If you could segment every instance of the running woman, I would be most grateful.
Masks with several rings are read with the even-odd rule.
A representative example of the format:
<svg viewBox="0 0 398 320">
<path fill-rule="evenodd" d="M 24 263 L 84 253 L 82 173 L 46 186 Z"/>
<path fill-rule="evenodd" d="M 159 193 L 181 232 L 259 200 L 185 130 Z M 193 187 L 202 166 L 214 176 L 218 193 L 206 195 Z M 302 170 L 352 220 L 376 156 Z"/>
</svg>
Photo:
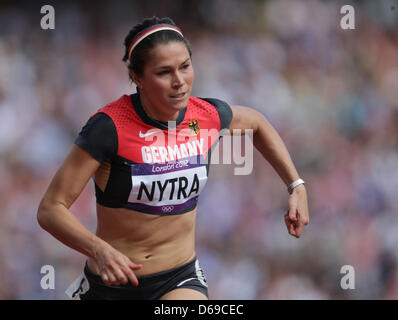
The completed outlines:
<svg viewBox="0 0 398 320">
<path fill-rule="evenodd" d="M 185 39 L 182 32 L 171 19 L 152 17 L 135 26 L 125 38 L 125 54 L 123 60 L 127 63 L 129 76 L 137 88 L 137 93 L 123 96 L 100 109 L 87 122 L 76 139 L 73 147 L 54 177 L 39 206 L 37 216 L 40 226 L 66 245 L 88 257 L 81 276 L 68 288 L 67 293 L 71 298 L 96 299 L 208 299 L 208 284 L 195 253 L 195 226 L 198 197 L 206 182 L 208 175 L 210 152 L 221 136 L 223 130 L 252 130 L 255 146 L 272 166 L 286 185 L 289 193 L 288 208 L 284 218 L 289 234 L 298 238 L 309 221 L 306 189 L 281 138 L 263 115 L 253 109 L 243 106 L 229 106 L 226 102 L 213 98 L 200 98 L 191 96 L 194 73 L 189 42 Z M 93 175 L 95 185 L 97 220 L 97 229 L 95 234 L 86 229 L 69 209 Z"/>
</svg>

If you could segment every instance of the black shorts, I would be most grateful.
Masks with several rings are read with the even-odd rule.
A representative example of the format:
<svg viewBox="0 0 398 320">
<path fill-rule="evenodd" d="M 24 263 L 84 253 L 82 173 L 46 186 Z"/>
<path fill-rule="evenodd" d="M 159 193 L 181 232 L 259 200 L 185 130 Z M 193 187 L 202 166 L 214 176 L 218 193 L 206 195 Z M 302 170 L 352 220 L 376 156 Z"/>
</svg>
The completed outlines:
<svg viewBox="0 0 398 320">
<path fill-rule="evenodd" d="M 91 271 L 86 264 L 83 272 L 79 278 L 70 286 L 66 292 L 72 299 L 91 300 L 155 300 L 160 298 L 167 293 L 175 289 L 182 288 L 187 288 L 199 291 L 208 297 L 208 288 L 206 279 L 197 259 L 195 257 L 193 260 L 181 266 L 168 270 L 153 274 L 137 277 L 139 284 L 137 288 L 130 282 L 117 286 L 108 286 L 102 281 L 101 276 Z"/>
</svg>

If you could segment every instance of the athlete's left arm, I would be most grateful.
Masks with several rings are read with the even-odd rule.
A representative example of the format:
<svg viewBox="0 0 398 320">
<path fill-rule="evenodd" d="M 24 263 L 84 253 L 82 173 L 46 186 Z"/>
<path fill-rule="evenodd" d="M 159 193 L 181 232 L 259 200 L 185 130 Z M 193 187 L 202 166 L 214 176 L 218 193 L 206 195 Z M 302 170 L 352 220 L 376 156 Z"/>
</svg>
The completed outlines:
<svg viewBox="0 0 398 320">
<path fill-rule="evenodd" d="M 240 129 L 242 135 L 248 130 L 252 130 L 253 134 L 253 143 L 256 148 L 273 167 L 287 187 L 294 181 L 300 178 L 287 149 L 279 134 L 268 121 L 265 116 L 252 108 L 241 106 L 231 106 L 233 117 L 229 128 L 231 133 L 236 129 Z M 305 225 L 309 224 L 309 217 L 308 208 L 306 187 L 302 184 L 294 188 L 289 198 L 288 207 L 288 211 L 285 215 L 285 221 L 289 234 L 299 238 Z"/>
</svg>

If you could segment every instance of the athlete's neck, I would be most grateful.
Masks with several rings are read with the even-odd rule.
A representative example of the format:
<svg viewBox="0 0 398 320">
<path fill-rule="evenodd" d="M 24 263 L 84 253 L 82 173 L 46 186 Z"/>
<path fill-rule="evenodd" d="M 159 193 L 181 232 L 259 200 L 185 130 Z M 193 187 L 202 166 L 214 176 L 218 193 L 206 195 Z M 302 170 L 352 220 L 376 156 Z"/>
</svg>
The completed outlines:
<svg viewBox="0 0 398 320">
<path fill-rule="evenodd" d="M 179 113 L 178 109 L 177 111 L 171 110 L 171 112 L 169 113 L 165 113 L 164 110 L 160 110 L 153 106 L 145 96 L 141 93 L 138 94 L 138 95 L 143 109 L 147 115 L 151 118 L 156 121 L 168 122 L 169 121 L 175 121 L 178 117 Z"/>
</svg>

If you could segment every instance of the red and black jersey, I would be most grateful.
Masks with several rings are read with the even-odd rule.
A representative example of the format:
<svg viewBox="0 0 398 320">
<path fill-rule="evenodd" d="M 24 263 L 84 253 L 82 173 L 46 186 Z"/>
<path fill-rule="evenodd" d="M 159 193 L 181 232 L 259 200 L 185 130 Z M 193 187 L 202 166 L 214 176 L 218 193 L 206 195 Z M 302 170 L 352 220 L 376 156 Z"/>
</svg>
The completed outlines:
<svg viewBox="0 0 398 320">
<path fill-rule="evenodd" d="M 167 123 L 155 120 L 149 117 L 142 107 L 138 94 L 126 95 L 100 109 L 89 120 L 80 133 L 75 142 L 101 163 L 99 171 L 104 173 L 95 179 L 97 203 L 109 207 L 131 209 L 149 214 L 164 215 L 181 214 L 192 210 L 197 206 L 198 196 L 206 183 L 208 175 L 210 152 L 221 136 L 222 130 L 228 128 L 232 119 L 232 110 L 228 104 L 217 99 L 190 97 L 187 106 L 180 111 L 176 121 Z"/>
</svg>

